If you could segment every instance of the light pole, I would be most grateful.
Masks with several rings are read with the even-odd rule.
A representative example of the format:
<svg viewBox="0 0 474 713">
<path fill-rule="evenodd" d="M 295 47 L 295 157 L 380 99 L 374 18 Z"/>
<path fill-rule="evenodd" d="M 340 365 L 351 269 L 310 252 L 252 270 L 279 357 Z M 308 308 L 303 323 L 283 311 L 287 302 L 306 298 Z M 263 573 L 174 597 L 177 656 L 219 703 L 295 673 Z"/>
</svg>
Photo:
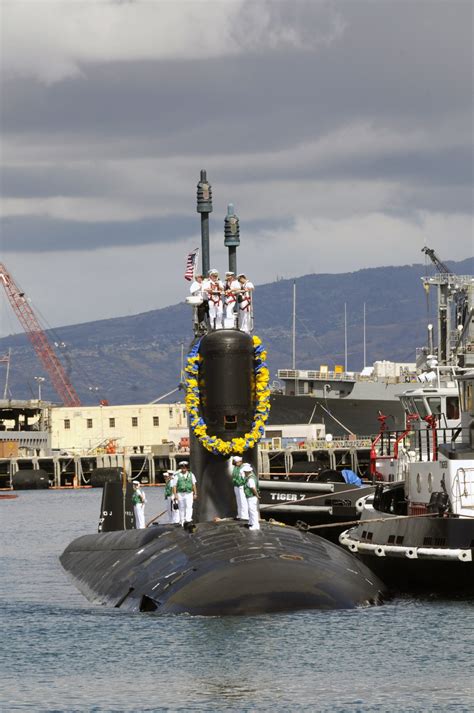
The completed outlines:
<svg viewBox="0 0 474 713">
<path fill-rule="evenodd" d="M 35 376 L 34 379 L 37 382 L 38 386 L 38 401 L 42 402 L 41 401 L 41 385 L 45 380 L 45 378 L 40 376 Z"/>
</svg>

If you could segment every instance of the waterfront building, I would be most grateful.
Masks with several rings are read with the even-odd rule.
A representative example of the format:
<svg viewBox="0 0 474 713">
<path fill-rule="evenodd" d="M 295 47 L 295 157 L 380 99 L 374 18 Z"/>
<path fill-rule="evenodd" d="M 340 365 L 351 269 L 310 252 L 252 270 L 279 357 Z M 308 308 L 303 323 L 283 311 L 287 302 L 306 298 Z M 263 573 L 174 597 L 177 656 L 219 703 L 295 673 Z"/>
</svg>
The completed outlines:
<svg viewBox="0 0 474 713">
<path fill-rule="evenodd" d="M 187 425 L 187 418 L 184 403 L 162 404 L 103 405 L 93 406 L 68 407 L 54 406 L 50 410 L 51 445 L 53 450 L 66 451 L 71 454 L 88 453 L 116 453 L 121 452 L 157 454 L 170 442 L 170 429 L 184 429 Z"/>
</svg>

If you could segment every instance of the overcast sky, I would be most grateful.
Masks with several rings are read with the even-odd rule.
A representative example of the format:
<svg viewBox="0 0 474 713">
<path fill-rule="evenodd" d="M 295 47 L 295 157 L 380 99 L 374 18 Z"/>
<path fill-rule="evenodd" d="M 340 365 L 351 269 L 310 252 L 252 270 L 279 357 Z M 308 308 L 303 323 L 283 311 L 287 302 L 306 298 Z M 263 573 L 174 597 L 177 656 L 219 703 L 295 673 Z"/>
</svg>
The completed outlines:
<svg viewBox="0 0 474 713">
<path fill-rule="evenodd" d="M 256 284 L 316 272 L 346 272 L 364 267 L 422 262 L 422 245 L 434 247 L 442 259 L 461 259 L 473 255 L 473 6 L 472 0 L 295 0 L 285 1 L 129 0 L 2 0 L 1 115 L 2 145 L 1 258 L 46 321 L 54 326 L 146 311 L 181 301 L 189 289 L 183 278 L 186 254 L 200 243 L 200 223 L 195 208 L 199 169 L 206 168 L 213 188 L 214 206 L 211 222 L 211 264 L 224 272 L 223 222 L 228 202 L 233 202 L 242 227 L 238 263 Z M 0 335 L 21 330 L 2 299 Z"/>
</svg>

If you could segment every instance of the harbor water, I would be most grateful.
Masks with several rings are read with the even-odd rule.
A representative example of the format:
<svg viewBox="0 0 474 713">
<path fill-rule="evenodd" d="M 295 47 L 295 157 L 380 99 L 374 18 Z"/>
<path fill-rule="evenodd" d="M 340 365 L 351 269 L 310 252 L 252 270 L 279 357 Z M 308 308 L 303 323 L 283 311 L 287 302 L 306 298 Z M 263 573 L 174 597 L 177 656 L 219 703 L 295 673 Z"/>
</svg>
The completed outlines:
<svg viewBox="0 0 474 713">
<path fill-rule="evenodd" d="M 69 581 L 57 559 L 67 544 L 77 536 L 97 531 L 101 489 L 74 491 L 23 491 L 16 499 L 0 501 L 0 610 L 2 650 L 0 661 L 0 710 L 46 712 L 213 711 L 473 711 L 474 607 L 472 601 L 400 598 L 381 606 L 348 611 L 306 612 L 269 616 L 229 617 L 161 617 L 150 614 L 130 614 L 89 604 Z M 164 509 L 162 488 L 147 488 L 147 520 Z"/>
</svg>

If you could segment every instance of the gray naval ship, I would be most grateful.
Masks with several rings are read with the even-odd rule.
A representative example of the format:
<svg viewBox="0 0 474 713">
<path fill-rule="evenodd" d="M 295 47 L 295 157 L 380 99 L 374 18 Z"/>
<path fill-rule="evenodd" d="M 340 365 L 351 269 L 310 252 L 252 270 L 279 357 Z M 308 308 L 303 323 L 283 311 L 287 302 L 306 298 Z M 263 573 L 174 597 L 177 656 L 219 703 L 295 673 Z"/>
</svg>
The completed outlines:
<svg viewBox="0 0 474 713">
<path fill-rule="evenodd" d="M 196 398 L 187 401 L 190 418 L 191 468 L 197 479 L 198 499 L 195 504 L 193 521 L 180 525 L 153 525 L 141 530 L 134 530 L 130 483 L 109 483 L 104 487 L 100 533 L 79 537 L 67 547 L 59 560 L 80 591 L 93 602 L 136 612 L 154 612 L 158 614 L 235 615 L 313 609 L 349 608 L 382 602 L 385 588 L 365 565 L 336 545 L 319 537 L 279 523 L 262 522 L 259 530 L 251 531 L 245 523 L 235 519 L 236 508 L 231 475 L 231 457 L 239 452 L 256 471 L 258 438 L 254 432 L 262 402 L 258 398 L 258 369 L 253 336 L 237 328 L 212 330 L 195 321 L 195 338 L 191 346 L 189 364 L 198 363 L 192 384 Z M 197 210 L 201 214 L 202 258 L 203 274 L 209 271 L 209 215 L 212 210 L 212 195 L 206 172 L 202 170 L 198 188 Z M 231 214 L 227 216 L 225 245 L 229 248 L 229 269 L 236 273 L 236 251 L 240 238 Z M 207 439 L 202 436 L 203 424 L 207 431 Z"/>
</svg>

